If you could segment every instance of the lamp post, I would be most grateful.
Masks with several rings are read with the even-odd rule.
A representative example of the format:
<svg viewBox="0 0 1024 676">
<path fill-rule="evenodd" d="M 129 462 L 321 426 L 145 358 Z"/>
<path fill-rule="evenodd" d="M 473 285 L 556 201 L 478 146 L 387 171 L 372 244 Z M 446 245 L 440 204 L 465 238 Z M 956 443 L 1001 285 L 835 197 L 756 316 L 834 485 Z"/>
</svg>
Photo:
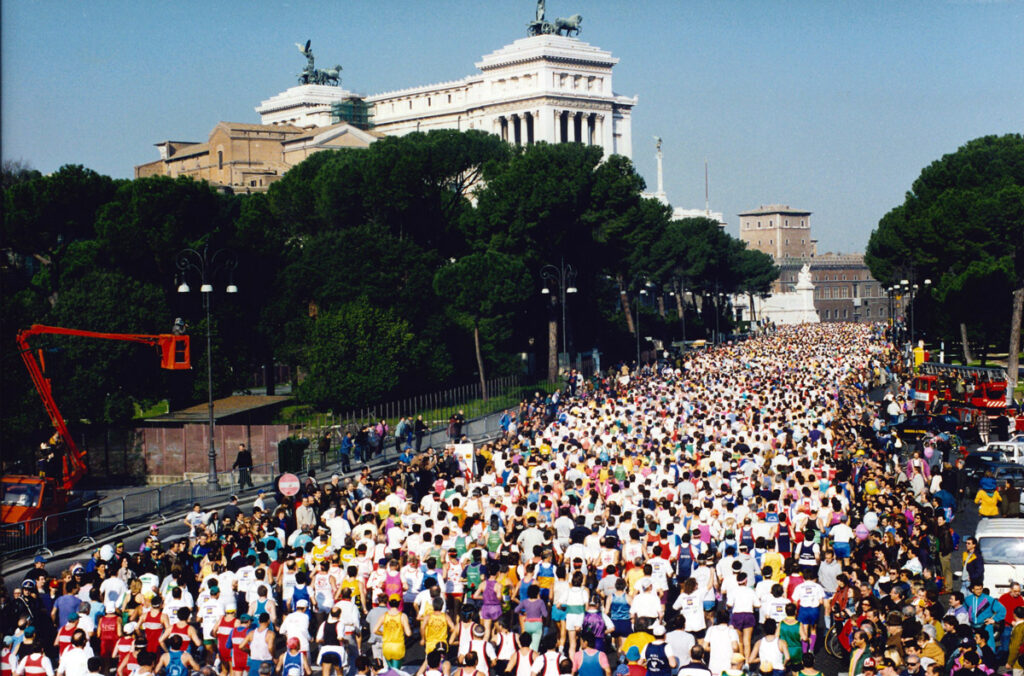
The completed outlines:
<svg viewBox="0 0 1024 676">
<path fill-rule="evenodd" d="M 930 287 L 932 283 L 932 281 L 929 277 L 923 280 L 923 282 L 924 288 L 926 292 L 926 300 L 928 296 L 928 295 L 930 291 Z"/>
<path fill-rule="evenodd" d="M 686 298 L 689 294 L 682 282 L 677 279 L 674 281 L 673 288 L 669 293 L 669 297 L 676 297 L 677 306 L 681 308 L 680 316 L 682 331 L 683 352 L 686 352 Z"/>
<path fill-rule="evenodd" d="M 237 265 L 237 258 L 233 252 L 227 249 L 220 249 L 211 254 L 207 245 L 200 250 L 186 248 L 179 252 L 176 258 L 176 264 L 180 274 L 180 283 L 177 288 L 178 292 L 184 294 L 191 291 L 187 281 L 190 272 L 198 277 L 206 319 L 206 346 L 208 406 L 209 444 L 208 454 L 209 462 L 208 484 L 218 485 L 216 462 L 216 452 L 214 439 L 215 427 L 212 381 L 211 314 L 211 298 L 214 290 L 213 283 L 218 272 L 227 271 L 230 280 L 224 291 L 230 294 L 237 293 L 238 289 L 233 282 L 233 272 Z"/>
<path fill-rule="evenodd" d="M 557 285 L 557 293 L 558 301 L 561 306 L 562 324 L 562 352 L 567 353 L 566 296 L 577 292 L 574 282 L 577 276 L 577 272 L 573 266 L 565 263 L 563 258 L 558 267 L 549 264 L 542 267 L 540 273 L 543 280 Z M 540 292 L 544 295 L 551 295 L 551 290 L 546 284 Z"/>
<path fill-rule="evenodd" d="M 715 337 L 715 345 L 720 344 L 720 330 L 719 321 L 721 313 L 721 307 L 724 294 L 720 292 L 716 292 L 715 297 L 715 318 L 716 322 Z"/>
<path fill-rule="evenodd" d="M 637 371 L 638 374 L 641 368 L 640 351 L 640 327 L 639 323 L 640 319 L 640 312 L 641 296 L 644 296 L 648 294 L 647 287 L 652 286 L 652 283 L 648 281 L 644 286 L 640 288 L 637 295 L 636 310 L 635 335 L 636 339 L 636 349 Z"/>
</svg>

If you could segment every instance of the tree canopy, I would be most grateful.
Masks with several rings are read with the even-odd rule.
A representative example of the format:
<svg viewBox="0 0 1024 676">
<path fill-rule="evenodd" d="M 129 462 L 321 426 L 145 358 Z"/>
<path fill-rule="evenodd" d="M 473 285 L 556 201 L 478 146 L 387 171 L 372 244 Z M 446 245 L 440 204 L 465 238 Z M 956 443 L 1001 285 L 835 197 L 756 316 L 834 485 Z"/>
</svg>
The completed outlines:
<svg viewBox="0 0 1024 676">
<path fill-rule="evenodd" d="M 365 150 L 320 151 L 290 170 L 264 194 L 236 197 L 187 178 L 110 179 L 80 166 L 66 166 L 48 177 L 13 164 L 5 174 L 2 243 L 8 262 L 3 268 L 3 387 L 15 401 L 34 402 L 29 380 L 15 365 L 14 333 L 33 322 L 112 331 L 163 333 L 175 317 L 185 318 L 194 337 L 206 332 L 206 318 L 197 294 L 179 294 L 175 254 L 185 247 L 231 248 L 239 258 L 232 278 L 240 293 L 224 295 L 228 277 L 216 278 L 211 317 L 212 355 L 205 355 L 205 341 L 193 340 L 194 371 L 171 378 L 144 365 L 130 347 L 95 344 L 60 345 L 75 365 L 72 371 L 55 375 L 54 392 L 68 419 L 123 424 L 135 406 L 170 397 L 174 408 L 205 399 L 205 360 L 212 360 L 216 396 L 249 387 L 253 374 L 279 363 L 292 367 L 298 398 L 315 406 L 335 408 L 371 404 L 379 397 L 415 394 L 489 375 L 506 375 L 523 369 L 522 354 L 534 352 L 537 364 L 545 361 L 550 323 L 556 320 L 549 295 L 540 294 L 540 267 L 565 261 L 579 272 L 563 326 L 570 351 L 599 348 L 610 361 L 633 356 L 633 306 L 640 283 L 654 284 L 662 295 L 641 307 L 645 335 L 678 340 L 681 328 L 665 314 L 664 299 L 677 280 L 696 293 L 762 291 L 776 272 L 709 220 L 672 221 L 670 207 L 643 195 L 644 183 L 629 160 L 582 144 L 511 146 L 492 135 L 473 130 L 420 133 L 380 139 Z M 8 406 L 0 418 L 0 443 L 20 445 L 47 432 L 41 409 L 29 402 L 30 411 Z"/>
<path fill-rule="evenodd" d="M 865 257 L 873 276 L 887 285 L 911 278 L 916 284 L 930 278 L 938 305 L 932 314 L 938 331 L 953 333 L 953 326 L 962 325 L 983 346 L 1004 335 L 1014 322 L 1018 327 L 1018 339 L 1009 349 L 1012 358 L 1018 352 L 1021 290 L 1024 286 L 1024 135 L 1011 134 L 976 138 L 924 168 L 903 202 L 884 216 L 870 238 Z"/>
</svg>

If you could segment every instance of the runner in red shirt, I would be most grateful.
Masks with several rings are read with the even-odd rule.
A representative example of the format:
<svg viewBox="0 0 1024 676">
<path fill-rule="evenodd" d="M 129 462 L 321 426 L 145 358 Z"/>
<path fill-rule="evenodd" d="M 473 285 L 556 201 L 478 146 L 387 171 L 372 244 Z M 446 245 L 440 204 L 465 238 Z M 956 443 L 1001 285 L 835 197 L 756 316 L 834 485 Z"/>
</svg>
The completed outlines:
<svg viewBox="0 0 1024 676">
<path fill-rule="evenodd" d="M 73 634 L 79 627 L 78 623 L 79 617 L 78 613 L 73 612 L 69 614 L 67 623 L 58 631 L 54 644 L 58 649 L 58 657 L 62 655 L 67 649 L 71 647 L 71 639 Z"/>
<path fill-rule="evenodd" d="M 134 622 L 128 622 L 122 628 L 122 636 L 115 641 L 113 652 L 114 662 L 117 666 L 119 672 L 122 664 L 129 655 L 134 657 L 134 653 L 136 642 L 136 638 L 134 634 L 138 625 Z"/>
<path fill-rule="evenodd" d="M 117 613 L 117 609 L 112 606 L 107 606 L 105 614 L 97 623 L 97 633 L 100 643 L 100 649 L 99 656 L 103 658 L 105 662 L 105 669 L 109 670 L 110 661 L 113 656 L 114 646 L 122 634 L 121 620 Z"/>
<path fill-rule="evenodd" d="M 215 633 L 218 655 L 220 659 L 220 670 L 222 674 L 228 674 L 231 660 L 231 638 L 237 623 L 235 615 L 236 611 L 235 608 L 228 608 L 223 616 L 215 628 Z"/>
<path fill-rule="evenodd" d="M 159 597 L 155 597 L 152 602 L 152 608 L 142 616 L 141 627 L 144 633 L 147 645 L 145 651 L 155 654 L 159 654 L 161 650 L 160 641 L 162 636 L 169 628 L 167 621 L 160 609 L 161 602 Z"/>
<path fill-rule="evenodd" d="M 249 615 L 245 614 L 238 618 L 238 622 L 232 630 L 230 637 L 231 649 L 231 661 L 230 659 L 231 676 L 243 676 L 248 673 L 249 669 L 248 660 L 249 655 L 247 650 L 241 648 L 249 631 L 251 619 Z"/>
</svg>

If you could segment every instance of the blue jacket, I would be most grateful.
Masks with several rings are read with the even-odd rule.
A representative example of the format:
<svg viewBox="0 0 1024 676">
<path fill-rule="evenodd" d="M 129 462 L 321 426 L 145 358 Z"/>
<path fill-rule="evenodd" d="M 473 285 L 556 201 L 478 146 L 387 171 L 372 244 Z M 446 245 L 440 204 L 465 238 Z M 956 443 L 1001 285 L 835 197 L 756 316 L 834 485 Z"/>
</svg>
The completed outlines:
<svg viewBox="0 0 1024 676">
<path fill-rule="evenodd" d="M 973 628 L 986 628 L 989 636 L 988 644 L 994 651 L 995 647 L 993 627 L 998 627 L 1001 633 L 1006 614 L 1005 607 L 990 595 L 983 593 L 979 596 L 971 594 L 966 597 L 965 602 Z M 986 626 L 985 622 L 990 618 L 994 620 L 993 624 Z"/>
</svg>

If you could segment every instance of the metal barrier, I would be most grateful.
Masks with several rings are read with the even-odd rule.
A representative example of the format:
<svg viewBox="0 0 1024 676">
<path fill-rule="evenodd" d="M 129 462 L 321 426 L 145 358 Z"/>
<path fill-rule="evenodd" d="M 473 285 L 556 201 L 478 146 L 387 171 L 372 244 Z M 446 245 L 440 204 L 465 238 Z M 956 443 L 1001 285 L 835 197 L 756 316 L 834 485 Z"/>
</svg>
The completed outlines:
<svg viewBox="0 0 1024 676">
<path fill-rule="evenodd" d="M 123 497 L 117 497 L 102 501 L 88 509 L 87 530 L 89 536 L 95 538 L 96 534 L 115 530 L 119 528 L 127 529 L 125 514 L 125 501 Z"/>
<path fill-rule="evenodd" d="M 147 525 L 155 518 L 165 521 L 176 512 L 188 511 L 195 502 L 202 504 L 225 499 L 234 492 L 240 492 L 241 470 L 233 470 L 219 474 L 219 484 L 210 484 L 204 479 L 188 479 L 166 485 L 103 500 L 93 505 L 15 524 L 0 524 L 0 559 L 26 552 L 37 552 L 51 557 L 53 547 L 74 542 L 95 542 L 96 537 L 120 530 L 132 531 L 133 527 Z M 277 462 L 255 466 L 251 469 L 247 488 L 251 490 L 271 486 L 277 475 Z"/>
<path fill-rule="evenodd" d="M 234 492 L 241 492 L 242 470 L 233 469 L 219 474 L 219 484 L 209 484 L 205 478 L 189 479 L 104 500 L 93 505 L 15 524 L 0 524 L 0 559 L 26 552 L 35 552 L 50 556 L 54 547 L 74 542 L 95 542 L 97 537 L 123 529 L 130 531 L 137 526 L 150 523 L 155 518 L 165 521 L 178 513 L 189 510 L 193 504 L 215 502 L 226 498 Z M 467 421 L 465 431 L 473 438 L 493 438 L 500 429 L 498 423 L 501 413 L 497 412 Z M 249 490 L 272 487 L 277 474 L 277 462 L 251 467 L 247 484 Z M 424 438 L 424 446 L 442 446 L 448 441 L 445 429 L 434 429 Z M 303 459 L 303 471 L 320 468 L 319 452 L 311 451 Z M 378 468 L 386 466 L 389 459 L 396 457 L 387 451 L 393 444 L 393 438 L 388 437 L 382 457 L 375 459 Z M 329 465 L 337 465 L 337 449 L 331 449 Z M 352 459 L 353 468 L 361 464 Z"/>
<path fill-rule="evenodd" d="M 46 549 L 44 538 L 44 519 L 40 518 L 18 522 L 13 524 L 3 524 L 0 528 L 0 546 L 6 554 L 22 551 L 42 551 Z"/>
<path fill-rule="evenodd" d="M 79 542 L 94 541 L 90 531 L 89 514 L 96 506 L 66 511 L 43 518 L 43 548 L 51 551 L 56 546 L 71 542 Z"/>
</svg>

